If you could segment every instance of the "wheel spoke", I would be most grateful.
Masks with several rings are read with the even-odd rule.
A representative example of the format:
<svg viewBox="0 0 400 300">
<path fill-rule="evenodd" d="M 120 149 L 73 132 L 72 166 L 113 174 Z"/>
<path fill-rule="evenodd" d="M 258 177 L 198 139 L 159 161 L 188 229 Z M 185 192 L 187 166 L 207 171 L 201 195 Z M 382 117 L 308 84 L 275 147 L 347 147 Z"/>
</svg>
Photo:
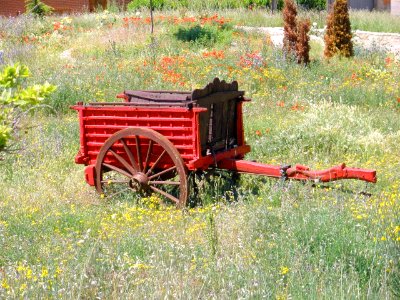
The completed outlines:
<svg viewBox="0 0 400 300">
<path fill-rule="evenodd" d="M 137 135 L 135 136 L 136 144 L 137 155 L 139 171 L 140 173 L 142 170 L 143 164 L 142 166 L 142 161 L 140 147 L 140 143 L 139 136 Z"/>
<path fill-rule="evenodd" d="M 173 166 L 169 168 L 153 175 L 151 176 L 149 176 L 149 180 L 150 180 L 157 177 L 169 172 L 177 168 L 175 167 L 177 166 Z"/>
<path fill-rule="evenodd" d="M 109 184 L 114 183 L 118 183 L 125 184 L 130 182 L 130 180 L 102 180 L 101 183 Z"/>
<path fill-rule="evenodd" d="M 120 141 L 122 144 L 124 148 L 124 149 L 128 156 L 130 160 L 132 165 L 136 172 L 138 172 L 138 167 L 135 159 L 132 152 L 131 151 L 125 141 L 121 138 Z"/>
<path fill-rule="evenodd" d="M 153 170 L 162 158 L 166 152 L 166 150 L 164 150 L 155 162 L 147 172 L 146 175 L 148 176 Z"/>
<path fill-rule="evenodd" d="M 132 176 L 132 174 L 130 174 L 127 172 L 117 167 L 110 164 L 104 163 L 102 163 L 102 165 L 119 173 L 126 176 L 127 177 L 131 178 Z"/>
<path fill-rule="evenodd" d="M 180 185 L 180 181 L 149 181 L 149 184 L 164 185 Z"/>
<path fill-rule="evenodd" d="M 116 132 L 109 137 L 101 147 L 96 159 L 95 170 L 95 185 L 98 193 L 103 194 L 107 197 L 123 197 L 131 192 L 142 193 L 154 193 L 164 200 L 163 201 L 172 203 L 179 208 L 183 207 L 186 203 L 188 195 L 187 176 L 187 170 L 184 162 L 178 149 L 164 136 L 150 128 L 132 127 L 128 127 Z"/>
<path fill-rule="evenodd" d="M 145 163 L 143 169 L 143 173 L 145 173 L 148 166 L 151 152 L 152 152 L 153 140 L 150 139 L 149 141 L 149 145 L 146 157 Z"/>
<path fill-rule="evenodd" d="M 164 196 L 178 204 L 179 203 L 179 199 L 162 190 L 157 188 L 153 186 L 149 186 L 152 190 Z"/>
<path fill-rule="evenodd" d="M 109 150 L 117 159 L 121 164 L 123 164 L 124 167 L 130 171 L 132 175 L 136 173 L 135 169 L 121 156 L 114 151 L 110 148 Z"/>
</svg>

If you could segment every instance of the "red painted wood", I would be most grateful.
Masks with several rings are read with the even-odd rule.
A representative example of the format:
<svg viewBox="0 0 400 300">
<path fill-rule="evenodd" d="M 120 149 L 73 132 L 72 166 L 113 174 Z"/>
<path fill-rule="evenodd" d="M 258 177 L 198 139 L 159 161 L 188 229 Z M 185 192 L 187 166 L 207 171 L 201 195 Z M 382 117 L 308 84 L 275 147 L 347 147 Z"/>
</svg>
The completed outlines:
<svg viewBox="0 0 400 300">
<path fill-rule="evenodd" d="M 286 170 L 286 179 L 307 180 L 314 180 L 320 182 L 327 182 L 342 179 L 357 179 L 374 183 L 377 181 L 375 170 L 362 169 L 356 168 L 346 168 L 345 163 L 331 168 L 317 171 L 311 170 L 306 166 L 300 165 L 296 165 L 295 167 L 291 167 Z M 277 166 L 242 160 L 227 158 L 218 162 L 218 167 L 222 169 L 235 170 L 233 171 L 255 174 L 264 175 L 270 177 L 281 178 L 285 173 L 281 173 L 281 167 Z"/>
<path fill-rule="evenodd" d="M 211 167 L 278 178 L 302 180 L 313 180 L 321 182 L 326 182 L 341 179 L 357 179 L 369 182 L 376 182 L 376 171 L 372 170 L 353 168 L 347 168 L 344 164 L 327 169 L 315 171 L 304 165 L 298 165 L 283 169 L 277 166 L 242 160 L 246 153 L 250 152 L 250 146 L 246 145 L 243 124 L 243 103 L 251 100 L 241 96 L 236 99 L 236 145 L 219 150 L 204 147 L 201 139 L 204 128 L 210 122 L 204 117 L 209 115 L 207 107 L 186 107 L 178 106 L 166 107 L 154 106 L 128 102 L 127 94 L 118 94 L 117 98 L 123 98 L 126 102 L 108 103 L 94 103 L 85 105 L 79 103 L 71 108 L 78 111 L 80 128 L 80 149 L 75 159 L 76 163 L 90 165 L 85 170 L 85 176 L 88 183 L 92 185 L 95 174 L 92 166 L 96 164 L 97 157 L 101 148 L 112 135 L 121 130 L 132 127 L 149 128 L 158 132 L 174 144 L 188 170 L 205 170 Z M 220 89 L 237 89 L 236 84 L 227 84 L 223 81 L 216 80 L 204 90 L 196 90 L 198 95 L 207 95 Z M 113 145 L 113 151 L 119 155 L 127 155 L 123 148 L 127 146 L 135 149 L 139 139 L 129 136 Z M 134 91 L 140 97 L 147 97 L 153 93 L 158 93 L 161 100 L 169 97 L 170 92 L 160 91 Z M 115 156 L 109 153 L 104 156 L 104 162 L 117 167 L 124 168 Z M 153 164 L 155 159 L 160 156 L 163 150 L 160 146 L 155 145 L 151 150 L 149 165 Z M 144 137 L 139 137 L 140 141 L 141 157 L 145 157 L 150 141 Z M 171 168 L 171 162 L 161 159 L 157 167 L 163 169 Z M 182 92 L 179 99 L 186 96 Z M 200 118 L 201 113 L 208 113 Z M 129 160 L 128 156 L 122 158 Z"/>
</svg>

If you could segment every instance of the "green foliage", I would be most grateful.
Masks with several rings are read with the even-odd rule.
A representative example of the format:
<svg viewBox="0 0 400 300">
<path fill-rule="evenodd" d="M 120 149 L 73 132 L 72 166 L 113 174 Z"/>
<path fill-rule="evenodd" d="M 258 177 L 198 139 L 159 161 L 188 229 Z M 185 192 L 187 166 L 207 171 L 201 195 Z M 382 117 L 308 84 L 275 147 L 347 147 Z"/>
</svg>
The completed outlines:
<svg viewBox="0 0 400 300">
<path fill-rule="evenodd" d="M 27 12 L 39 17 L 43 17 L 52 13 L 53 9 L 51 6 L 47 5 L 41 1 L 39 0 L 25 0 L 25 7 Z"/>
<path fill-rule="evenodd" d="M 29 76 L 30 78 L 30 72 L 27 66 L 17 63 L 12 66 L 6 66 L 0 75 L 0 151 L 4 149 L 7 145 L 7 143 L 16 129 L 16 125 L 21 112 L 40 103 L 54 91 L 56 87 L 47 83 L 40 85 L 34 84 L 36 85 L 27 86 L 26 81 Z"/>
<path fill-rule="evenodd" d="M 194 25 L 196 26 L 186 27 L 179 27 L 177 31 L 173 34 L 178 40 L 188 42 L 197 42 L 201 44 L 211 43 L 215 43 L 217 36 L 216 32 L 211 30 L 210 28 L 199 26 L 201 25 Z"/>
<path fill-rule="evenodd" d="M 225 45 L 230 43 L 233 30 L 232 30 L 231 26 L 227 25 L 218 26 L 210 24 L 206 24 L 202 25 L 196 24 L 198 25 L 186 26 L 178 26 L 173 35 L 177 40 L 185 42 L 190 42 L 206 46 L 211 46 L 215 44 L 220 44 Z"/>
<path fill-rule="evenodd" d="M 207 1 L 199 3 L 186 0 L 172 1 L 174 0 L 153 0 L 153 5 L 154 9 L 170 9 L 187 8 L 191 9 L 196 8 L 218 9 L 229 8 L 263 8 L 270 7 L 271 3 L 271 0 L 246 0 L 242 1 L 238 0 L 211 1 Z M 129 3 L 127 7 L 128 11 L 132 11 L 137 10 L 143 8 L 150 8 L 150 0 L 134 0 Z M 283 8 L 283 0 L 278 0 L 278 8 Z"/>
<path fill-rule="evenodd" d="M 127 6 L 127 10 L 130 11 L 134 11 L 143 8 L 150 8 L 150 0 L 134 0 L 130 2 L 129 2 Z M 153 9 L 162 9 L 165 3 L 165 0 L 152 0 Z"/>
<path fill-rule="evenodd" d="M 322 10 L 326 9 L 326 1 L 324 0 L 299 0 L 297 3 L 301 6 L 307 9 L 311 9 Z"/>
<path fill-rule="evenodd" d="M 188 8 L 189 6 L 190 0 L 164 0 L 165 2 L 165 7 L 168 9 L 175 9 Z"/>
</svg>

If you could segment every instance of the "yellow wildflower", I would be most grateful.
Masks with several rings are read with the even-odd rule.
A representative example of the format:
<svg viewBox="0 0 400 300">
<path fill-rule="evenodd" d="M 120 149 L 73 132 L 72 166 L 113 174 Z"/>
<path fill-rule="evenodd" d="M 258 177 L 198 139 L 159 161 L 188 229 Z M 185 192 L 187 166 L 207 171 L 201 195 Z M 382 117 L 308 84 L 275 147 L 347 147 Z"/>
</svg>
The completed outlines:
<svg viewBox="0 0 400 300">
<path fill-rule="evenodd" d="M 48 271 L 46 267 L 42 267 L 41 277 L 44 278 L 48 276 Z"/>
<path fill-rule="evenodd" d="M 6 278 L 3 278 L 1 285 L 4 289 L 8 290 L 10 287 L 8 283 Z"/>
<path fill-rule="evenodd" d="M 286 275 L 289 271 L 290 269 L 289 268 L 285 266 L 281 266 L 280 269 L 280 274 L 282 275 Z"/>
</svg>

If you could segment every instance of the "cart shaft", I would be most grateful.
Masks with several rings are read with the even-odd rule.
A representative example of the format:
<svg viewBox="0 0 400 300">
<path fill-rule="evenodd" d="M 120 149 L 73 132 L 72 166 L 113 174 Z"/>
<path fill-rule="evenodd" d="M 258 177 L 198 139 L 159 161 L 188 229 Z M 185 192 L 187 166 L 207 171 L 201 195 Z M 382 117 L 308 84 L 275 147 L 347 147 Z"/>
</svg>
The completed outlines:
<svg viewBox="0 0 400 300">
<path fill-rule="evenodd" d="M 284 167 L 259 163 L 255 162 L 237 159 L 224 159 L 218 162 L 218 168 L 230 170 L 244 173 L 264 175 L 270 177 L 300 180 L 314 180 L 320 182 L 327 182 L 342 179 L 356 179 L 374 183 L 377 181 L 375 170 L 362 169 L 358 168 L 347 168 L 344 163 L 340 165 L 332 167 L 328 169 L 315 171 L 306 166 L 300 165 L 296 165 L 295 167 L 287 166 Z"/>
</svg>

